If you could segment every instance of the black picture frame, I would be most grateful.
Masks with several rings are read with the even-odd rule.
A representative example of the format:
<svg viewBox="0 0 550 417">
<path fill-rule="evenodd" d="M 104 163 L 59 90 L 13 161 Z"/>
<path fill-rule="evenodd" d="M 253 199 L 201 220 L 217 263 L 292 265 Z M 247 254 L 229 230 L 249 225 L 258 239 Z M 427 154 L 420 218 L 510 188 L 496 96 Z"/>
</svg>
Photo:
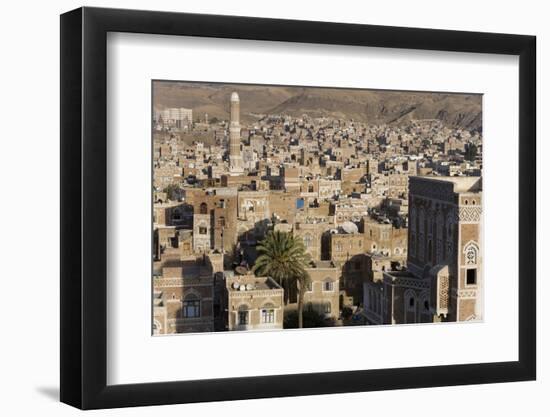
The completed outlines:
<svg viewBox="0 0 550 417">
<path fill-rule="evenodd" d="M 536 376 L 536 141 L 536 38 L 532 36 L 288 20 L 96 8 L 84 7 L 61 15 L 61 311 L 61 401 L 82 409 L 89 409 L 322 394 L 533 380 Z M 107 142 L 106 135 L 107 121 L 106 100 L 107 94 L 106 49 L 108 32 L 120 32 L 328 44 L 514 55 L 519 56 L 519 286 L 519 361 L 489 363 L 250 377 L 107 386 L 107 282 Z"/>
</svg>

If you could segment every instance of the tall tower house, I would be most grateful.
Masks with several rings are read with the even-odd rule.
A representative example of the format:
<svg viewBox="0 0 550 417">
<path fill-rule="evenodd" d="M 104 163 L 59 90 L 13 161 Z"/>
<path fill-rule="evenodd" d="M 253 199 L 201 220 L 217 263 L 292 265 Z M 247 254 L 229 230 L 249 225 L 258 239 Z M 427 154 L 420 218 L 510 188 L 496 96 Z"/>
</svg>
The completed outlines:
<svg viewBox="0 0 550 417">
<path fill-rule="evenodd" d="M 445 317 L 445 321 L 481 320 L 482 316 L 482 274 L 483 266 L 481 253 L 482 243 L 482 185 L 480 177 L 421 177 L 411 176 L 409 187 L 409 236 L 407 266 L 412 273 L 420 277 L 425 277 L 430 280 L 431 294 L 431 305 L 436 315 Z"/>
</svg>

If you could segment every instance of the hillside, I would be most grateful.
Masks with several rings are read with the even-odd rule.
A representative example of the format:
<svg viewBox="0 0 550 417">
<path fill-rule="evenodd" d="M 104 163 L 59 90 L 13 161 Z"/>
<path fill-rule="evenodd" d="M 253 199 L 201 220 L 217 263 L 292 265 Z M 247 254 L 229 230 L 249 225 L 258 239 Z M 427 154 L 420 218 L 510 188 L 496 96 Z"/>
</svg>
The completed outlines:
<svg viewBox="0 0 550 417">
<path fill-rule="evenodd" d="M 210 84 L 205 83 L 155 82 L 153 104 L 155 108 L 174 107 L 185 107 L 193 109 L 195 118 L 202 117 L 207 112 L 210 118 L 227 119 L 229 115 L 229 97 L 232 91 L 238 91 L 241 101 L 241 113 L 243 121 L 250 122 L 256 119 L 256 114 L 286 114 L 297 117 L 306 114 L 312 117 L 328 116 L 351 119 L 376 124 L 401 124 L 413 119 L 438 119 L 448 126 L 472 129 L 481 129 L 482 95 L 440 93 L 404 92 L 390 91 L 328 88 L 283 87 L 260 85 Z"/>
</svg>

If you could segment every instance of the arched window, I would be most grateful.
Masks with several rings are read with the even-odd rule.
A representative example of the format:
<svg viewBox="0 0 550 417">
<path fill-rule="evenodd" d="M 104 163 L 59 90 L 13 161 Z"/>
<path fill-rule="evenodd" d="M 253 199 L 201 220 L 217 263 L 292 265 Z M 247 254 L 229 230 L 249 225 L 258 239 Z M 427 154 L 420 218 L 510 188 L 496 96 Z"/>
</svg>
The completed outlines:
<svg viewBox="0 0 550 417">
<path fill-rule="evenodd" d="M 248 306 L 243 304 L 239 306 L 238 311 L 238 325 L 248 325 L 249 321 L 249 315 Z"/>
<path fill-rule="evenodd" d="M 176 221 L 181 220 L 182 216 L 182 215 L 181 211 L 179 207 L 177 207 L 173 210 L 172 215 L 172 220 Z"/>
<path fill-rule="evenodd" d="M 198 231 L 200 235 L 206 235 L 208 233 L 208 229 L 206 223 L 201 223 L 198 228 Z"/>
<path fill-rule="evenodd" d="M 441 262 L 443 259 L 443 246 L 442 239 L 440 238 L 438 238 L 436 242 L 436 257 L 435 262 Z"/>
<path fill-rule="evenodd" d="M 415 206 L 410 209 L 410 222 L 409 226 L 411 231 L 414 232 L 416 231 L 417 213 Z"/>
<path fill-rule="evenodd" d="M 377 298 L 376 296 L 377 304 L 377 312 L 380 314 L 382 314 L 383 307 L 385 304 L 384 305 L 384 301 L 382 298 L 382 293 L 378 292 L 377 293 Z"/>
<path fill-rule="evenodd" d="M 451 239 L 449 238 L 446 243 L 446 258 L 447 260 L 451 259 L 453 251 L 453 243 Z"/>
<path fill-rule="evenodd" d="M 405 323 L 415 323 L 416 321 L 417 301 L 415 292 L 410 289 L 404 292 L 404 307 L 405 313 L 404 318 Z"/>
<path fill-rule="evenodd" d="M 421 208 L 419 211 L 418 220 L 419 225 L 418 223 L 420 233 L 423 233 L 425 230 L 425 213 L 424 209 Z"/>
<path fill-rule="evenodd" d="M 429 293 L 425 292 L 423 292 L 420 296 L 420 301 L 418 307 L 419 321 L 424 323 L 431 322 L 433 321 L 432 316 L 429 298 Z"/>
<path fill-rule="evenodd" d="M 205 203 L 201 203 L 200 206 L 200 214 L 207 214 L 208 208 L 207 209 L 207 204 Z"/>
<path fill-rule="evenodd" d="M 453 217 L 451 213 L 450 212 L 447 216 L 446 222 L 447 230 L 447 239 L 451 239 L 453 236 L 454 226 L 454 222 Z"/>
<path fill-rule="evenodd" d="M 477 265 L 478 263 L 478 248 L 476 243 L 474 242 L 470 242 L 464 247 L 465 261 L 466 265 Z"/>
<path fill-rule="evenodd" d="M 323 290 L 326 291 L 333 291 L 334 289 L 334 282 L 330 279 L 328 278 L 324 281 L 323 286 Z"/>
<path fill-rule="evenodd" d="M 309 184 L 308 188 L 308 192 L 311 193 L 315 192 L 314 191 L 314 187 L 313 184 Z"/>
<path fill-rule="evenodd" d="M 155 320 L 154 319 L 153 326 L 153 335 L 157 335 L 160 334 L 162 327 L 159 321 Z"/>
<path fill-rule="evenodd" d="M 443 233 L 444 221 L 444 217 L 442 212 L 440 210 L 436 217 L 436 233 L 438 238 L 442 238 Z"/>
<path fill-rule="evenodd" d="M 331 312 L 331 303 L 329 302 L 324 302 L 323 305 L 323 313 L 326 314 L 330 314 Z"/>
<path fill-rule="evenodd" d="M 275 322 L 275 306 L 271 303 L 267 303 L 262 307 L 261 312 L 261 323 L 266 324 L 271 324 Z"/>
<path fill-rule="evenodd" d="M 196 318 L 200 317 L 200 299 L 194 294 L 190 294 L 185 297 L 183 301 L 182 312 L 182 318 Z"/>
</svg>

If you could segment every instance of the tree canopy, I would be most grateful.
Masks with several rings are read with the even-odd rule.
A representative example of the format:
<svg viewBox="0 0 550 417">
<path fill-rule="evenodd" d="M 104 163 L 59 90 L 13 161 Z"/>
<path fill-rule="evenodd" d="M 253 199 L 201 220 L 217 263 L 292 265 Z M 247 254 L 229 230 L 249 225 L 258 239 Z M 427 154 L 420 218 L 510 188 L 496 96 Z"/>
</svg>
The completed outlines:
<svg viewBox="0 0 550 417">
<path fill-rule="evenodd" d="M 254 265 L 253 270 L 256 275 L 265 276 L 269 276 L 275 280 L 280 284 L 288 291 L 290 285 L 295 284 L 298 290 L 298 305 L 299 327 L 302 327 L 302 319 L 303 299 L 307 284 L 310 279 L 306 269 L 309 262 L 310 258 L 305 249 L 302 239 L 293 235 L 294 234 L 278 231 L 269 231 L 266 236 L 257 247 L 257 251 L 259 255 Z"/>
<path fill-rule="evenodd" d="M 282 283 L 286 280 L 303 279 L 307 274 L 305 270 L 309 261 L 309 255 L 305 252 L 305 247 L 302 240 L 289 233 L 278 231 L 269 231 L 264 240 L 262 240 L 256 248 L 259 255 L 255 263 L 253 270 L 257 275 L 270 276 L 278 282 Z"/>
</svg>

